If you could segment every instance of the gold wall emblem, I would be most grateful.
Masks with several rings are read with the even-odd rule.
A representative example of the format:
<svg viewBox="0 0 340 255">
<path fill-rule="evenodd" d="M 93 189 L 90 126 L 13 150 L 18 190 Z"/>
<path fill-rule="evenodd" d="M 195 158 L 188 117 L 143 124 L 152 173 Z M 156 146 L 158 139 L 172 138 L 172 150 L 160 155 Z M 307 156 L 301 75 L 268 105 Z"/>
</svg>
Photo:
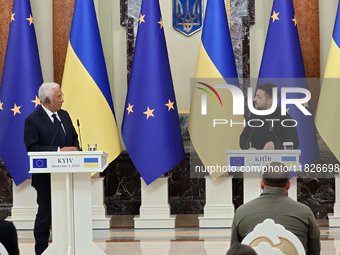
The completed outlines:
<svg viewBox="0 0 340 255">
<path fill-rule="evenodd" d="M 188 36 L 198 31 L 202 28 L 202 0 L 173 0 L 173 27 L 178 31 Z"/>
</svg>

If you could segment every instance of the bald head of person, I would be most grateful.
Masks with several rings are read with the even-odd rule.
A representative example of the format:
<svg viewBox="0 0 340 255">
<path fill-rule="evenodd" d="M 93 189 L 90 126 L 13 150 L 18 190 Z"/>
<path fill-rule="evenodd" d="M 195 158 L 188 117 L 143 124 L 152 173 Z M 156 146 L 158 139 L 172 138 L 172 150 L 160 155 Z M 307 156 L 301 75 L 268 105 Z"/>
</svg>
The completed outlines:
<svg viewBox="0 0 340 255">
<path fill-rule="evenodd" d="M 262 189 L 267 188 L 277 188 L 281 189 L 288 190 L 290 186 L 290 182 L 289 177 L 290 175 L 289 168 L 283 164 L 279 162 L 273 162 L 264 167 L 263 172 L 261 183 L 261 187 Z"/>
</svg>

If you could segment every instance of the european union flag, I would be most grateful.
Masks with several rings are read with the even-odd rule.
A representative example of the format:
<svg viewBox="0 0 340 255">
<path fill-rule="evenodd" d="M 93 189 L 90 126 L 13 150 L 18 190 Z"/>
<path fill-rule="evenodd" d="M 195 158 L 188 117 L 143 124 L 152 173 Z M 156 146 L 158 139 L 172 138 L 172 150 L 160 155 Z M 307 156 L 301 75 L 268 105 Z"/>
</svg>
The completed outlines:
<svg viewBox="0 0 340 255">
<path fill-rule="evenodd" d="M 158 0 L 143 0 L 139 20 L 139 24 L 126 102 L 122 127 L 122 136 L 127 150 L 135 166 L 146 183 L 149 184 L 180 163 L 184 156 L 184 150 L 179 121 L 168 56 L 163 28 L 163 23 Z"/>
<path fill-rule="evenodd" d="M 14 0 L 9 34 L 3 72 L 0 91 L 0 155 L 11 175 L 16 185 L 18 185 L 30 177 L 29 170 L 29 160 L 25 146 L 23 141 L 24 125 L 25 118 L 41 103 L 37 96 L 38 89 L 43 81 L 35 32 L 33 19 L 29 0 Z"/>
<path fill-rule="evenodd" d="M 292 0 L 274 0 L 266 41 L 260 70 L 258 84 L 271 82 L 277 86 L 280 92 L 282 87 L 296 87 L 308 89 L 302 55 L 297 27 L 297 20 L 294 11 Z M 304 114 L 299 108 L 294 105 L 289 105 L 287 109 L 292 118 L 298 122 L 296 127 L 298 132 L 299 142 L 299 148 L 301 152 L 300 162 L 303 170 L 305 164 L 310 164 L 319 156 L 319 151 L 315 131 L 313 116 Z M 295 93 L 289 93 L 287 98 L 301 98 L 301 94 Z M 312 112 L 310 102 L 303 105 L 307 111 Z"/>
<path fill-rule="evenodd" d="M 46 158 L 44 159 L 33 159 L 33 168 L 47 168 L 47 160 Z"/>
<path fill-rule="evenodd" d="M 230 157 L 230 166 L 244 166 L 244 157 Z"/>
</svg>

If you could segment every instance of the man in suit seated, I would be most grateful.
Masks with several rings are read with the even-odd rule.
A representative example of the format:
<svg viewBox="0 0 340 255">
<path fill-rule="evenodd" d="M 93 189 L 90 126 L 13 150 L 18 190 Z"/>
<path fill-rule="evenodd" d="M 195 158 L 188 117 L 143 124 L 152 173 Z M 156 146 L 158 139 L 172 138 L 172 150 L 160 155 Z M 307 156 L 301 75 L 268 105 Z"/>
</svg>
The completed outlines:
<svg viewBox="0 0 340 255">
<path fill-rule="evenodd" d="M 239 207 L 235 213 L 232 226 L 231 245 L 237 243 L 241 243 L 244 238 L 251 232 L 258 223 L 262 223 L 265 219 L 269 218 L 275 221 L 275 223 L 282 225 L 287 230 L 291 232 L 297 236 L 303 245 L 307 255 L 320 255 L 320 233 L 318 225 L 311 209 L 307 206 L 293 200 L 286 195 L 290 187 L 289 172 L 282 163 L 272 162 L 269 166 L 265 167 L 261 182 L 261 188 L 264 192 L 259 197 Z"/>
<path fill-rule="evenodd" d="M 276 105 L 276 110 L 272 113 L 268 115 L 257 115 L 252 113 L 248 122 L 240 136 L 240 148 L 244 150 L 249 149 L 266 150 L 283 149 L 283 142 L 293 142 L 293 149 L 297 149 L 299 145 L 298 133 L 295 126 L 295 122 L 289 114 L 285 115 L 281 115 L 281 108 Z M 273 88 L 277 87 L 271 83 L 265 83 L 257 86 L 256 94 L 254 100 L 256 110 L 268 110 L 275 106 L 273 103 Z M 285 126 L 281 125 L 283 120 L 285 122 Z M 279 98 L 279 91 L 277 94 Z"/>
<path fill-rule="evenodd" d="M 17 232 L 15 227 L 13 223 L 8 221 L 2 220 L 0 218 L 0 242 L 6 249 L 9 255 L 19 255 L 18 241 Z"/>
<path fill-rule="evenodd" d="M 62 151 L 77 151 L 79 148 L 78 136 L 67 111 L 61 109 L 62 105 L 64 101 L 62 92 L 59 84 L 51 82 L 49 83 L 43 83 L 40 87 L 38 93 L 42 105 L 29 115 L 25 120 L 24 135 L 24 141 L 28 152 L 33 151 Z M 51 194 L 50 173 L 42 173 L 40 174 L 33 174 L 32 179 L 32 186 L 36 189 L 37 193 L 38 212 L 37 213 L 34 226 L 35 248 L 36 255 L 40 255 L 48 246 L 49 234 L 49 230 L 51 223 Z"/>
</svg>

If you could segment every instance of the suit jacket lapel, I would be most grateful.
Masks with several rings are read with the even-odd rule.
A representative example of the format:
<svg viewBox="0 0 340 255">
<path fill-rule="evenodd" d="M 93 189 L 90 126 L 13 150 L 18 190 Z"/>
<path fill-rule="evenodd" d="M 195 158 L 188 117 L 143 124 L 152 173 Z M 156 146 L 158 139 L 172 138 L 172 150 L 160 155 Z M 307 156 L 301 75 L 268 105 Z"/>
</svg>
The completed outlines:
<svg viewBox="0 0 340 255">
<path fill-rule="evenodd" d="M 65 112 L 61 111 L 58 111 L 58 114 L 61 120 L 62 124 L 63 125 L 66 136 L 66 145 L 69 145 L 70 137 L 69 138 L 70 133 L 68 131 L 68 126 L 66 124 L 66 119 L 63 113 Z"/>
<path fill-rule="evenodd" d="M 51 131 L 53 136 L 54 132 L 55 134 L 56 128 L 57 127 L 54 127 L 52 122 L 47 114 L 41 106 L 39 109 L 39 114 L 41 121 L 45 123 Z"/>
<path fill-rule="evenodd" d="M 48 126 L 51 131 L 51 142 L 52 140 L 53 144 L 57 144 L 61 147 L 63 147 L 66 145 L 64 140 L 61 135 L 60 132 L 57 131 L 57 128 L 53 123 L 50 118 L 47 114 L 42 107 L 40 107 L 39 114 L 42 121 Z"/>
</svg>

